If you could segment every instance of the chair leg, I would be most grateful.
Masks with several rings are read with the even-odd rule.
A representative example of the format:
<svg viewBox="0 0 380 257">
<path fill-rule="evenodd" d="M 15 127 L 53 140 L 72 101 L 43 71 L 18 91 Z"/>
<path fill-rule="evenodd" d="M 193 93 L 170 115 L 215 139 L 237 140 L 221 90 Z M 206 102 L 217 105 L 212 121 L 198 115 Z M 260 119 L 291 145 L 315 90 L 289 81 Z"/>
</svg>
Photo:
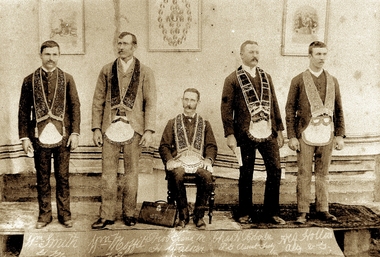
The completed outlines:
<svg viewBox="0 0 380 257">
<path fill-rule="evenodd" d="M 215 194 L 214 190 L 210 193 L 209 204 L 209 214 L 208 212 L 209 220 L 209 224 L 212 224 L 213 211 L 215 198 Z"/>
<path fill-rule="evenodd" d="M 175 202 L 174 198 L 172 197 L 172 193 L 169 189 L 167 192 L 167 202 L 170 204 L 174 204 Z"/>
<path fill-rule="evenodd" d="M 169 189 L 167 192 L 167 200 L 168 204 L 171 204 L 176 205 L 176 203 L 172 195 L 172 193 Z M 179 217 L 179 213 L 177 209 L 175 220 L 175 222 L 178 222 Z"/>
</svg>

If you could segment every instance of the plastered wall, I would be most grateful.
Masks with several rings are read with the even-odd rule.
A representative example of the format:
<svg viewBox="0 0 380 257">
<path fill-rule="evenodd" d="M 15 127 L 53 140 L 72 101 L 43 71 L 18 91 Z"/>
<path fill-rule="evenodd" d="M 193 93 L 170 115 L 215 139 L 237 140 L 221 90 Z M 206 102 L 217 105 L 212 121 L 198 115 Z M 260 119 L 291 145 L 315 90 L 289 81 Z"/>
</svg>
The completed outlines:
<svg viewBox="0 0 380 257">
<path fill-rule="evenodd" d="M 129 31 L 137 35 L 138 41 L 138 48 L 135 54 L 140 61 L 152 68 L 156 77 L 158 102 L 157 127 L 154 147 L 158 146 L 161 135 L 167 120 L 183 110 L 180 99 L 184 88 L 195 87 L 201 91 L 201 102 L 198 112 L 212 122 L 214 132 L 221 152 L 230 153 L 225 143 L 220 115 L 220 101 L 224 78 L 240 65 L 239 47 L 242 42 L 248 39 L 256 40 L 261 47 L 261 59 L 258 65 L 272 75 L 284 122 L 284 108 L 291 78 L 307 68 L 308 57 L 285 56 L 281 55 L 282 23 L 284 7 L 282 0 L 201 0 L 201 51 L 191 52 L 151 52 L 148 47 L 148 0 L 84 0 L 85 44 L 85 55 L 62 55 L 59 61 L 59 67 L 73 75 L 77 85 L 82 106 L 82 117 L 80 146 L 92 145 L 91 114 L 92 97 L 97 77 L 102 66 L 116 58 L 115 39 L 120 31 Z M 377 138 L 380 134 L 380 77 L 379 73 L 380 51 L 380 2 L 375 0 L 330 0 L 327 30 L 327 43 L 329 47 L 329 58 L 325 67 L 340 83 L 345 113 L 347 134 L 348 138 Z M 20 91 L 23 78 L 40 66 L 39 51 L 39 0 L 1 0 L 0 5 L 0 57 L 0 146 L 18 145 L 17 116 Z M 367 149 L 356 149 L 363 152 Z M 376 147 L 374 151 L 380 152 Z"/>
</svg>

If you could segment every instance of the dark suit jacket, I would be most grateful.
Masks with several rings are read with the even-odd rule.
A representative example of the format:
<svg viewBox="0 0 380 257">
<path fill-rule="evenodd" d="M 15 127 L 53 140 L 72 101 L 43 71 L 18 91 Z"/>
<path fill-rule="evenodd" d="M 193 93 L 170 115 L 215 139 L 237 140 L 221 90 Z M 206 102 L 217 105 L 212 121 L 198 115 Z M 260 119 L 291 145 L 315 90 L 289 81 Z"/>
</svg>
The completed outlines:
<svg viewBox="0 0 380 257">
<path fill-rule="evenodd" d="M 239 143 L 240 139 L 247 138 L 246 134 L 249 129 L 251 118 L 251 116 L 248 109 L 235 70 L 225 79 L 222 96 L 221 107 L 221 113 L 225 138 L 229 135 L 234 134 Z M 277 131 L 283 131 L 284 129 L 278 104 L 272 80 L 270 75 L 266 73 L 269 81 L 272 99 L 271 108 L 271 115 L 272 129 L 274 136 L 277 136 Z M 259 75 L 256 69 L 256 75 L 254 79 L 248 72 L 247 74 L 250 80 L 254 85 L 257 92 L 261 92 L 261 84 Z"/>
<path fill-rule="evenodd" d="M 306 128 L 309 123 L 311 117 L 311 113 L 310 104 L 308 98 L 306 94 L 304 82 L 302 73 L 301 73 L 292 79 L 288 95 L 286 106 L 286 116 L 287 136 L 290 140 L 290 138 L 300 138 L 302 133 Z M 334 136 L 345 136 L 345 128 L 342 104 L 341 100 L 341 96 L 339 86 L 337 79 L 334 76 L 333 79 L 335 86 L 335 103 L 333 115 L 334 127 Z M 324 100 L 325 95 L 325 91 L 326 83 L 320 91 L 319 89 L 321 98 Z M 316 81 L 316 77 L 312 75 L 314 81 Z M 321 90 L 323 91 L 321 95 Z"/>
<path fill-rule="evenodd" d="M 165 165 L 169 160 L 174 158 L 177 154 L 176 144 L 175 143 L 174 128 L 175 118 L 170 120 L 169 120 L 164 130 L 161 140 L 159 150 L 160 155 L 162 160 Z M 215 138 L 209 121 L 205 120 L 205 129 L 204 146 L 203 155 L 205 159 L 209 158 L 214 162 L 217 155 L 217 146 Z M 195 125 L 195 120 L 191 123 L 184 119 L 184 123 L 189 141 L 191 142 L 194 135 Z"/>
<path fill-rule="evenodd" d="M 18 119 L 19 135 L 19 139 L 27 137 L 33 141 L 35 138 L 34 131 L 36 124 L 36 117 L 34 111 L 35 109 L 34 104 L 32 83 L 33 77 L 33 73 L 26 77 L 25 76 L 22 86 L 19 107 Z M 69 74 L 65 72 L 66 80 L 66 104 L 64 118 L 64 124 L 67 138 L 72 133 L 80 133 L 80 103 L 75 83 L 73 77 Z M 43 81 L 45 93 L 50 104 L 54 94 L 54 90 L 48 89 L 47 81 L 43 76 Z M 56 73 L 54 72 L 51 80 L 51 85 L 56 85 Z"/>
</svg>

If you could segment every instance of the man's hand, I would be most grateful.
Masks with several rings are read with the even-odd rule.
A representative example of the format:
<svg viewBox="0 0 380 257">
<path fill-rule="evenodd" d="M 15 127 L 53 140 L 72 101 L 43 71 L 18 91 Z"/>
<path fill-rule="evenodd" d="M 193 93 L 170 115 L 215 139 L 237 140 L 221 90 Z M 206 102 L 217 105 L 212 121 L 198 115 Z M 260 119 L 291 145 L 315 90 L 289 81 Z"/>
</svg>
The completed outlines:
<svg viewBox="0 0 380 257">
<path fill-rule="evenodd" d="M 338 136 L 334 137 L 334 148 L 337 150 L 342 150 L 344 147 L 344 140 L 342 136 Z"/>
<path fill-rule="evenodd" d="M 277 131 L 278 136 L 277 137 L 277 141 L 279 148 L 283 147 L 284 143 L 284 139 L 282 131 Z"/>
<path fill-rule="evenodd" d="M 34 150 L 32 144 L 30 140 L 31 139 L 23 139 L 22 142 L 22 147 L 25 153 L 28 154 L 28 151 L 31 151 L 33 154 Z"/>
<path fill-rule="evenodd" d="M 176 168 L 180 167 L 182 165 L 181 162 L 173 159 L 170 159 L 166 164 L 166 169 L 170 171 L 174 170 Z"/>
<path fill-rule="evenodd" d="M 296 138 L 291 138 L 288 143 L 288 145 L 291 150 L 299 152 L 300 151 L 300 147 L 299 140 Z"/>
<path fill-rule="evenodd" d="M 235 137 L 232 133 L 231 135 L 228 135 L 227 138 L 227 144 L 230 149 L 235 153 L 235 149 L 237 146 L 237 142 Z"/>
<path fill-rule="evenodd" d="M 139 145 L 143 146 L 144 147 L 148 147 L 152 144 L 153 140 L 153 132 L 149 130 L 146 130 L 142 136 L 141 141 L 140 139 Z"/>
<path fill-rule="evenodd" d="M 208 159 L 204 159 L 203 162 L 203 168 L 207 170 L 212 173 L 213 171 L 212 163 L 210 159 L 206 158 Z"/>
<path fill-rule="evenodd" d="M 71 150 L 75 150 L 78 146 L 79 142 L 79 138 L 77 134 L 71 134 L 69 137 L 66 147 L 71 147 Z"/>
<path fill-rule="evenodd" d="M 93 133 L 93 141 L 96 146 L 101 147 L 102 147 L 103 143 L 103 137 L 102 133 L 100 129 L 95 129 Z"/>
</svg>

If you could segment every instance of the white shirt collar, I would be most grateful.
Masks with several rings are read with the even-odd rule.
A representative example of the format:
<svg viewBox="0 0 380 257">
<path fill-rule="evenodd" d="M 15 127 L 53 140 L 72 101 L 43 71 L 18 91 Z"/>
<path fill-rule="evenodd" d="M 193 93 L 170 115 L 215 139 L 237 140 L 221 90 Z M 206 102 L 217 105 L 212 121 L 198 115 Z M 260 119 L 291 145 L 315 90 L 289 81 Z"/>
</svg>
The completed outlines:
<svg viewBox="0 0 380 257">
<path fill-rule="evenodd" d="M 196 114 L 195 112 L 193 115 L 188 115 L 184 113 L 183 114 L 185 117 L 189 117 L 194 118 Z"/>
<path fill-rule="evenodd" d="M 132 58 L 126 62 L 121 59 L 120 60 L 121 65 L 124 72 L 126 72 L 130 66 L 133 61 L 134 58 Z"/>
<path fill-rule="evenodd" d="M 46 68 L 42 66 L 41 67 L 45 72 L 49 72 Z M 54 67 L 50 72 L 51 72 L 55 71 L 56 67 Z"/>
<path fill-rule="evenodd" d="M 322 69 L 318 72 L 312 71 L 309 67 L 309 70 L 314 76 L 319 77 L 322 73 L 324 70 Z"/>
<path fill-rule="evenodd" d="M 252 67 L 254 68 L 250 68 L 249 66 L 242 64 L 243 69 L 247 72 L 254 78 L 256 75 L 256 68 L 257 66 Z"/>
</svg>

